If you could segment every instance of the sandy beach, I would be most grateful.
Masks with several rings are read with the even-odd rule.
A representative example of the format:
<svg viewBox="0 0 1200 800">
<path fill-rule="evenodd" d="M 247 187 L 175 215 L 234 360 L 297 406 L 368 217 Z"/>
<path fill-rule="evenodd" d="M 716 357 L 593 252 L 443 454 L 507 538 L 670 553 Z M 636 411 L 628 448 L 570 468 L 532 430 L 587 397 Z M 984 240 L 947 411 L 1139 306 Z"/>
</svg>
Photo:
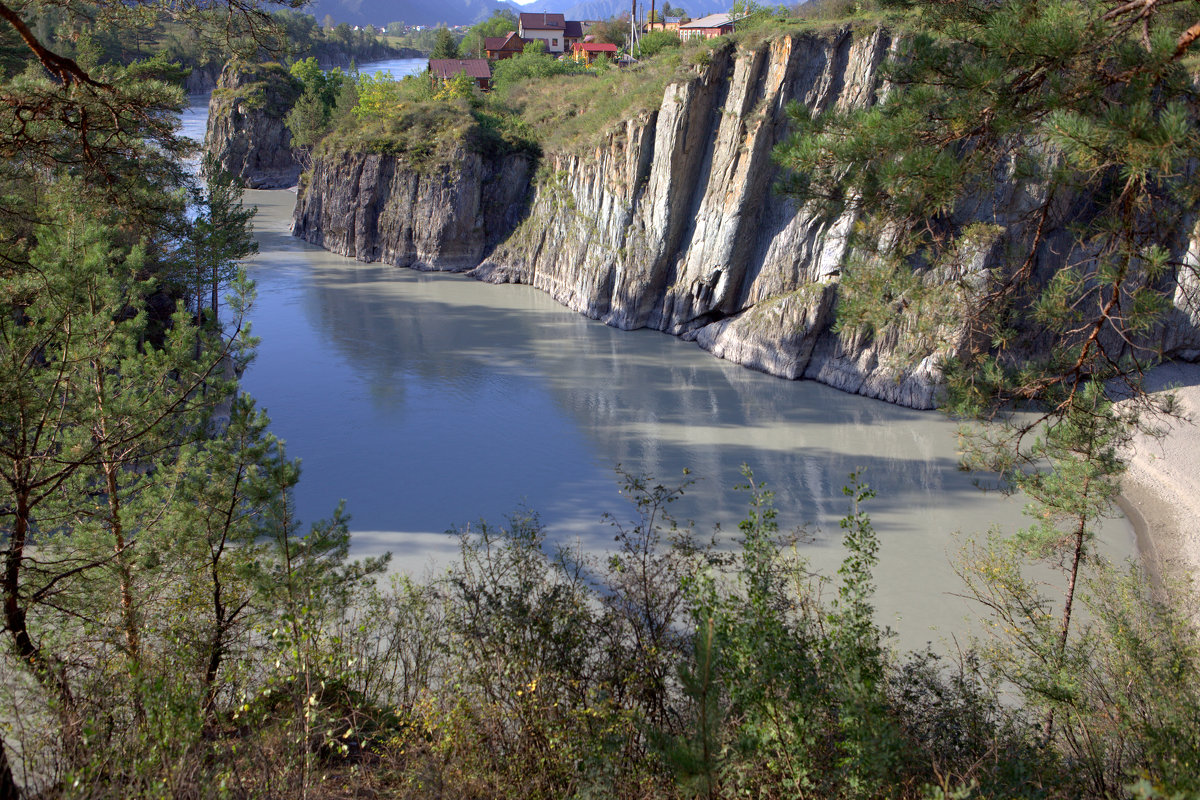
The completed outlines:
<svg viewBox="0 0 1200 800">
<path fill-rule="evenodd" d="M 1162 439 L 1140 436 L 1134 441 L 1134 451 L 1123 484 L 1121 505 L 1134 526 L 1145 565 L 1152 577 L 1176 581 L 1191 581 L 1200 575 L 1200 500 L 1200 364 L 1174 363 L 1158 367 L 1147 375 L 1146 388 L 1151 392 L 1174 391 L 1184 419 L 1163 424 L 1170 430 Z"/>
</svg>

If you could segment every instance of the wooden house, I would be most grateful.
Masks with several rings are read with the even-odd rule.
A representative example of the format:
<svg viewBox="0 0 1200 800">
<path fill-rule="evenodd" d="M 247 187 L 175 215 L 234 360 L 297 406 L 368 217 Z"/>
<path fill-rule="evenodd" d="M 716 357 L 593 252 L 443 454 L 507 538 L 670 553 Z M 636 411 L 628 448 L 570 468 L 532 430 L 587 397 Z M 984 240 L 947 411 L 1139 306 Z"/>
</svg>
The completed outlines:
<svg viewBox="0 0 1200 800">
<path fill-rule="evenodd" d="M 616 59 L 618 50 L 616 45 L 608 43 L 578 42 L 572 46 L 571 58 L 577 62 L 590 64 L 602 54 L 606 54 L 611 59 Z"/>
<path fill-rule="evenodd" d="M 491 76 L 490 67 L 486 59 L 430 59 L 429 64 L 429 70 L 433 84 L 437 86 L 455 77 L 460 73 L 464 73 L 475 81 L 476 87 L 487 91 L 490 87 Z"/>
<path fill-rule="evenodd" d="M 484 48 L 487 59 L 491 61 L 503 60 L 523 52 L 526 40 L 517 35 L 516 31 L 511 31 L 504 37 L 484 37 Z"/>
</svg>

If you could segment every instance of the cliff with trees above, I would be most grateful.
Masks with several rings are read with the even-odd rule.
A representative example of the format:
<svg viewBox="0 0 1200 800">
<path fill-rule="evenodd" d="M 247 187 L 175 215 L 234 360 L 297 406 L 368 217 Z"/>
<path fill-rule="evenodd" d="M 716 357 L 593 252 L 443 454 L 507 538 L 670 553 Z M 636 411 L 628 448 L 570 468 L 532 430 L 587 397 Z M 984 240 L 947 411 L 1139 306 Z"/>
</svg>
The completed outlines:
<svg viewBox="0 0 1200 800">
<path fill-rule="evenodd" d="M 465 271 L 484 280 L 523 282 L 545 290 L 570 307 L 621 328 L 651 327 L 694 340 L 717 355 L 785 377 L 813 379 L 853 392 L 920 408 L 936 405 L 941 378 L 937 362 L 969 345 L 965 328 L 953 320 L 972 304 L 972 283 L 1002 267 L 1005 251 L 1030 233 L 1026 212 L 1040 190 L 1037 177 L 999 181 L 991 195 L 963 196 L 954 224 L 977 237 L 941 281 L 959 290 L 917 324 L 900 321 L 874 331 L 836 323 L 843 265 L 865 251 L 850 247 L 862 210 L 850 205 L 832 212 L 779 191 L 788 174 L 774 156 L 805 116 L 873 107 L 887 90 L 879 68 L 898 44 L 879 28 L 859 26 L 833 32 L 744 35 L 667 53 L 631 70 L 577 78 L 524 76 L 507 87 L 499 76 L 519 59 L 498 63 L 496 98 L 434 109 L 425 101 L 397 99 L 398 117 L 458 118 L 458 147 L 439 139 L 436 152 L 401 135 L 389 139 L 387 114 L 351 118 L 315 152 L 312 172 L 296 205 L 295 234 L 347 256 L 427 269 Z M 1200 348 L 1186 283 L 1175 290 L 1179 307 L 1152 334 L 1160 357 L 1194 358 Z M 507 118 L 539 154 L 536 166 L 513 168 L 514 156 L 486 144 L 478 120 Z M 1052 255 L 1070 243 L 1070 215 L 1060 215 L 1043 239 L 1038 257 L 1043 275 L 1050 275 Z M 1180 229 L 1170 248 L 1178 259 L 1189 249 L 1189 231 Z M 528 176 L 527 200 L 498 213 L 495 197 L 521 197 Z M 483 175 L 503 177 L 503 187 L 489 186 Z"/>
</svg>

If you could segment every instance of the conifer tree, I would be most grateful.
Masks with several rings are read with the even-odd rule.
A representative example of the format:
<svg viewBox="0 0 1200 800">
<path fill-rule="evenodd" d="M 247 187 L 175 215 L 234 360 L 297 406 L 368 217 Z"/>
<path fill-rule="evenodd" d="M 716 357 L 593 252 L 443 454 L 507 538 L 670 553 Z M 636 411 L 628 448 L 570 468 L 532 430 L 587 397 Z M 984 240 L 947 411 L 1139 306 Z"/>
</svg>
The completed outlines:
<svg viewBox="0 0 1200 800">
<path fill-rule="evenodd" d="M 438 28 L 436 40 L 430 58 L 435 59 L 455 59 L 459 57 L 458 47 L 451 32 L 446 27 Z"/>
<path fill-rule="evenodd" d="M 811 117 L 794 109 L 797 132 L 778 152 L 792 172 L 791 190 L 825 211 L 858 215 L 854 246 L 841 275 L 840 331 L 895 336 L 904 359 L 940 358 L 951 412 L 986 423 L 966 437 L 966 465 L 997 471 L 1029 496 L 1035 524 L 1020 536 L 1027 553 L 1061 567 L 1065 575 L 1055 658 L 1064 658 L 1080 570 L 1091 556 L 1095 523 L 1112 512 L 1126 445 L 1135 429 L 1153 430 L 1156 415 L 1173 412 L 1170 400 L 1151 397 L 1142 388 L 1143 370 L 1160 360 L 1173 319 L 1195 310 L 1187 288 L 1196 284 L 1185 258 L 1189 225 L 1200 203 L 1198 105 L 1192 80 L 1182 63 L 1200 31 L 1179 3 L 1066 0 L 1004 2 L 897 0 L 881 4 L 907 13 L 878 103 L 864 110 Z"/>
</svg>

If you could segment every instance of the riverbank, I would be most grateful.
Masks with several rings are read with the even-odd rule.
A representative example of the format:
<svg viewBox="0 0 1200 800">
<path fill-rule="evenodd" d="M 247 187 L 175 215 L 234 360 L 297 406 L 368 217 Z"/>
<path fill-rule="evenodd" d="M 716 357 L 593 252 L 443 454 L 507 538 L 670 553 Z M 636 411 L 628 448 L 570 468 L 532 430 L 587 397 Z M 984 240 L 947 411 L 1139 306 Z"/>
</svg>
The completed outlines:
<svg viewBox="0 0 1200 800">
<path fill-rule="evenodd" d="M 1200 517 L 1200 427 L 1196 423 L 1200 418 L 1200 364 L 1172 363 L 1154 369 L 1147 377 L 1147 389 L 1154 392 L 1174 390 L 1183 418 L 1168 423 L 1169 433 L 1161 439 L 1145 436 L 1137 437 L 1122 491 L 1121 505 L 1134 527 L 1146 568 L 1157 583 L 1179 581 L 1192 581 L 1200 571 L 1200 534 L 1195 523 Z"/>
</svg>

